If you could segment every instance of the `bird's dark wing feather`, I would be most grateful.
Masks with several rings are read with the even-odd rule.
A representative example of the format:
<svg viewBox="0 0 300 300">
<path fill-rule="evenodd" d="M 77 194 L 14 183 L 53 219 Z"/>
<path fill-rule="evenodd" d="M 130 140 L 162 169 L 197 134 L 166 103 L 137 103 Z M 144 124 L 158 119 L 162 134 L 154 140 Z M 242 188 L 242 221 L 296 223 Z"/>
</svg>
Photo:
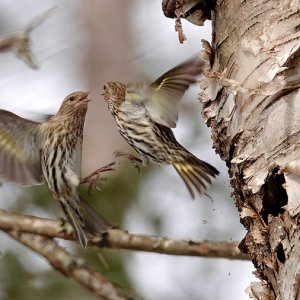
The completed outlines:
<svg viewBox="0 0 300 300">
<path fill-rule="evenodd" d="M 40 143 L 38 132 L 39 123 L 22 118 L 10 112 L 4 110 L 0 110 L 0 178 L 23 185 L 27 186 L 39 184 L 43 181 L 40 159 Z"/>
</svg>

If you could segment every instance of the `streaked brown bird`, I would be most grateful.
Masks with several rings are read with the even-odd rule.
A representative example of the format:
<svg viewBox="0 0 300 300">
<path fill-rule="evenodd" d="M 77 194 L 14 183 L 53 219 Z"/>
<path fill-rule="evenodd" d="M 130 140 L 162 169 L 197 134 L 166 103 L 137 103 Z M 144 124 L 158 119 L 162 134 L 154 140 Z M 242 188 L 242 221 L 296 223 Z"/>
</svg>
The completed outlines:
<svg viewBox="0 0 300 300">
<path fill-rule="evenodd" d="M 86 247 L 90 236 L 102 234 L 112 227 L 103 217 L 95 213 L 93 209 L 79 195 L 77 191 L 77 187 L 80 183 L 81 169 L 81 158 L 84 122 L 88 106 L 88 93 L 82 92 L 76 92 L 67 96 L 64 100 L 57 114 L 53 116 L 46 121 L 41 123 L 22 118 L 10 112 L 4 110 L 0 110 L 0 177 L 5 179 L 25 186 L 29 186 L 41 184 L 45 181 L 53 197 L 59 201 L 68 219 L 72 224 L 81 246 Z"/>
<path fill-rule="evenodd" d="M 0 43 L 0 51 L 13 50 L 17 56 L 21 59 L 31 67 L 35 69 L 38 68 L 31 50 L 31 42 L 30 35 L 33 30 L 48 19 L 56 10 L 56 5 L 35 18 L 22 30 L 8 35 L 1 38 Z"/>
<path fill-rule="evenodd" d="M 161 165 L 166 164 L 172 164 L 186 185 L 192 197 L 195 198 L 194 188 L 201 194 L 205 194 L 206 187 L 205 183 L 211 183 L 211 178 L 219 174 L 218 170 L 209 164 L 199 159 L 178 143 L 171 129 L 176 127 L 178 116 L 178 104 L 185 92 L 191 84 L 196 82 L 196 77 L 202 72 L 204 65 L 204 61 L 195 57 L 177 66 L 164 74 L 150 85 L 143 83 L 135 83 L 125 84 L 118 82 L 109 82 L 104 85 L 103 91 L 103 95 L 110 111 L 115 119 L 119 132 L 125 139 L 137 152 L 141 156 L 143 164 L 147 164 L 151 161 Z M 139 160 L 133 156 L 124 154 L 131 160 Z"/>
</svg>

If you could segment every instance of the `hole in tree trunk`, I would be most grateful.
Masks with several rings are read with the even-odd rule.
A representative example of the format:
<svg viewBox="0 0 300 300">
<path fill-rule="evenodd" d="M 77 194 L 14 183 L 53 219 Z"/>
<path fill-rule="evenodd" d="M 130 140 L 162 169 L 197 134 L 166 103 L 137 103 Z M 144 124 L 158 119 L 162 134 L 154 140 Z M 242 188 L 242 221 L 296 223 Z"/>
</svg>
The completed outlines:
<svg viewBox="0 0 300 300">
<path fill-rule="evenodd" d="M 277 257 L 280 262 L 284 264 L 285 260 L 285 255 L 282 243 L 281 242 L 278 246 L 276 253 L 277 251 Z"/>
<path fill-rule="evenodd" d="M 283 187 L 283 185 L 285 182 L 283 174 L 279 174 L 279 168 L 274 168 L 272 172 L 266 180 L 266 183 L 264 184 L 265 194 L 264 192 L 263 203 L 262 215 L 265 222 L 268 223 L 268 215 L 277 216 L 284 212 L 283 206 L 287 204 L 288 197 L 286 191 Z"/>
</svg>

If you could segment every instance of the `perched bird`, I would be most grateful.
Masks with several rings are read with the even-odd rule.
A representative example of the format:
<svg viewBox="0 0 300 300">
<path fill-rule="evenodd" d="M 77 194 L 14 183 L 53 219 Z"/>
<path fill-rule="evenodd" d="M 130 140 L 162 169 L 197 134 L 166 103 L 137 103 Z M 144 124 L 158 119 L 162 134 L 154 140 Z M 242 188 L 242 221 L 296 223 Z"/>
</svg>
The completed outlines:
<svg viewBox="0 0 300 300">
<path fill-rule="evenodd" d="M 87 98 L 89 93 L 81 92 L 75 92 L 66 97 L 57 113 L 44 122 L 40 123 L 25 119 L 5 110 L 0 110 L 0 177 L 12 182 L 27 186 L 42 184 L 45 180 L 49 190 L 55 199 L 59 201 L 68 219 L 72 224 L 81 246 L 86 247 L 90 235 L 101 234 L 107 231 L 111 226 L 103 217 L 95 213 L 91 207 L 80 197 L 77 191 L 77 187 L 80 183 L 82 142 L 84 122 L 89 100 Z M 111 164 L 107 168 L 103 168 L 104 171 L 111 168 Z M 89 180 L 89 177 L 83 180 L 85 182 Z"/>
<path fill-rule="evenodd" d="M 151 161 L 161 165 L 166 164 L 172 164 L 185 183 L 192 197 L 195 197 L 194 188 L 201 194 L 205 193 L 205 182 L 210 183 L 212 178 L 219 174 L 218 170 L 209 164 L 200 160 L 178 143 L 171 129 L 175 127 L 178 117 L 178 104 L 185 92 L 191 84 L 196 82 L 196 76 L 202 72 L 204 65 L 204 61 L 198 58 L 192 58 L 167 72 L 150 85 L 143 83 L 135 83 L 125 84 L 118 82 L 109 82 L 104 85 L 103 91 L 103 95 L 110 111 L 115 119 L 119 132 L 125 139 L 137 152 L 142 158 L 141 162 L 146 165 Z M 124 154 L 130 159 L 134 161 L 140 160 L 130 155 Z"/>
</svg>

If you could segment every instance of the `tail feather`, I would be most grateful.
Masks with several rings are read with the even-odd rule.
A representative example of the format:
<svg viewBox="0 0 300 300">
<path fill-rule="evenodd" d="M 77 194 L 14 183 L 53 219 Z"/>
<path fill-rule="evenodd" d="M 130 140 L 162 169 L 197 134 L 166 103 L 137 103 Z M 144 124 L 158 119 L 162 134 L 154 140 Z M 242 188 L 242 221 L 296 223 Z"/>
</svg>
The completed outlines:
<svg viewBox="0 0 300 300">
<path fill-rule="evenodd" d="M 186 157 L 182 161 L 173 163 L 173 165 L 176 170 L 181 177 L 188 189 L 190 194 L 193 199 L 195 198 L 195 194 L 194 189 L 200 194 L 205 194 L 206 184 L 211 184 L 211 177 L 214 177 L 219 174 L 218 170 L 209 164 L 199 159 L 190 153 L 186 153 Z"/>
<path fill-rule="evenodd" d="M 83 248 L 86 248 L 88 242 L 88 238 L 83 228 L 84 225 L 82 223 L 73 207 L 69 205 L 62 205 L 63 207 L 63 209 L 68 219 L 71 223 L 78 239 L 78 240 Z"/>
<path fill-rule="evenodd" d="M 183 163 L 181 164 L 176 164 L 175 168 L 187 186 L 192 198 L 194 199 L 195 197 L 194 189 L 196 189 L 197 190 L 199 194 L 204 194 L 206 186 L 205 185 L 202 177 L 197 174 L 193 168 L 189 165 Z"/>
<path fill-rule="evenodd" d="M 101 235 L 105 233 L 110 229 L 114 227 L 112 224 L 101 215 L 97 213 L 96 212 L 83 198 L 80 198 L 80 203 L 85 222 L 85 228 L 88 233 L 93 236 L 97 235 Z"/>
<path fill-rule="evenodd" d="M 204 184 L 203 180 L 210 184 L 211 182 L 211 177 L 208 176 L 213 176 L 213 177 L 216 175 L 207 175 L 209 174 L 205 172 L 207 171 L 202 171 L 204 170 L 200 168 L 202 167 L 195 166 L 191 168 L 191 172 L 192 172 L 194 176 L 198 178 L 198 181 L 201 181 L 204 189 L 206 188 L 205 183 Z"/>
<path fill-rule="evenodd" d="M 70 203 L 74 204 L 74 200 L 73 202 L 68 201 L 61 202 L 64 211 L 68 219 L 71 223 L 78 239 L 82 247 L 86 248 L 89 240 L 91 237 L 98 236 L 103 234 L 113 227 L 105 218 L 95 212 L 93 208 L 82 198 L 80 198 L 80 208 L 70 204 Z"/>
<path fill-rule="evenodd" d="M 203 181 L 203 180 L 209 183 L 210 185 L 211 181 L 211 178 L 200 168 L 196 166 L 191 168 L 190 167 L 190 172 L 196 177 L 198 181 L 202 186 L 205 190 L 206 186 L 204 182 Z"/>
<path fill-rule="evenodd" d="M 193 185 L 191 181 L 189 176 L 183 171 L 182 167 L 178 164 L 173 164 L 173 165 L 175 169 L 181 177 L 189 191 L 190 194 L 193 199 L 195 198 L 195 195 L 193 189 Z"/>
</svg>

